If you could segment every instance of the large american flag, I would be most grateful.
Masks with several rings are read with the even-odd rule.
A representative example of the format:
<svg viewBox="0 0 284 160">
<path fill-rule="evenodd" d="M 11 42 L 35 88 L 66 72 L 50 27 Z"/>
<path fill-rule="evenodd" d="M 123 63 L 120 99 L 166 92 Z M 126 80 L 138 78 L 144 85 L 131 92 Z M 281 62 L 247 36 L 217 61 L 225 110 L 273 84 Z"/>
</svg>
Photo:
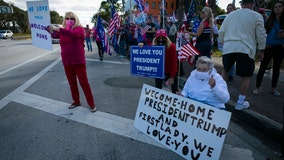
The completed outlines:
<svg viewBox="0 0 284 160">
<path fill-rule="evenodd" d="M 115 9 L 114 5 L 112 3 L 111 5 L 111 15 L 110 24 L 108 30 L 108 35 L 111 36 L 112 36 L 116 28 L 118 27 L 119 23 L 119 16 Z"/>
<path fill-rule="evenodd" d="M 188 11 L 187 22 L 189 24 L 191 24 L 191 22 L 194 12 L 195 7 L 195 3 L 194 0 L 191 0 L 191 3 Z"/>
<path fill-rule="evenodd" d="M 192 31 L 193 33 L 197 33 L 197 31 L 199 27 L 201 20 L 198 20 L 198 19 L 194 21 L 193 24 Z M 194 47 L 196 43 L 196 37 L 192 37 L 192 43 Z"/>
<path fill-rule="evenodd" d="M 143 0 L 135 0 L 136 4 L 137 2 L 137 7 L 141 12 L 144 11 L 144 7 Z"/>
</svg>

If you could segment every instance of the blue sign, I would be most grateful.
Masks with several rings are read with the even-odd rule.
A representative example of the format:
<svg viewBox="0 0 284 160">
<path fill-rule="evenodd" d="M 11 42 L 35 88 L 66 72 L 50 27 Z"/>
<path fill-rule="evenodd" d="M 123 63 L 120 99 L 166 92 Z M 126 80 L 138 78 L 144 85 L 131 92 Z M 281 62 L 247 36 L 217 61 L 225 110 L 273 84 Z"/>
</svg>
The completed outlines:
<svg viewBox="0 0 284 160">
<path fill-rule="evenodd" d="M 163 46 L 147 46 L 140 48 L 142 47 L 136 46 L 131 46 L 130 55 L 130 59 L 131 75 L 135 76 L 139 76 L 155 78 L 159 78 L 164 79 L 164 59 L 165 47 Z"/>
</svg>

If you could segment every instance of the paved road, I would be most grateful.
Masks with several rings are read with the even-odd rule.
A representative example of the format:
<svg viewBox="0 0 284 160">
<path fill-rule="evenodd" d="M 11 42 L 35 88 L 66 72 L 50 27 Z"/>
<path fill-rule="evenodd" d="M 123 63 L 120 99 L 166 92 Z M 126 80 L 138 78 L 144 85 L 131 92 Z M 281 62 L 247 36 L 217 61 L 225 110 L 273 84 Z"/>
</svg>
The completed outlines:
<svg viewBox="0 0 284 160">
<path fill-rule="evenodd" d="M 82 106 L 72 110 L 66 109 L 71 101 L 69 90 L 60 59 L 55 60 L 49 65 L 17 88 L 5 96 L 0 101 L 0 156 L 4 159 L 105 159 L 183 159 L 178 155 L 167 149 L 140 132 L 132 126 L 143 82 L 153 86 L 153 79 L 134 77 L 130 76 L 129 60 L 114 56 L 105 56 L 105 62 L 100 62 L 97 54 L 93 54 L 87 53 L 87 70 L 90 82 L 94 95 L 98 111 L 91 114 L 82 95 Z M 225 160 L 230 159 L 234 160 L 245 159 L 249 160 L 252 159 L 261 160 L 273 155 L 279 151 L 280 146 L 273 140 L 266 136 L 261 134 L 232 118 L 229 127 L 229 132 L 226 137 L 220 159 Z M 3 73 L 0 80 L 7 77 Z"/>
</svg>

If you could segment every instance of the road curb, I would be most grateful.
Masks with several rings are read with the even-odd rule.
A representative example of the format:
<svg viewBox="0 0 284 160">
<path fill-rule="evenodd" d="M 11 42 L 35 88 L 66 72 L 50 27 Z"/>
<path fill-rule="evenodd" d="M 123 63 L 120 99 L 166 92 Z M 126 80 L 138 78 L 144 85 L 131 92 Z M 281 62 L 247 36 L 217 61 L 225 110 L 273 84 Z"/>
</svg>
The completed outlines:
<svg viewBox="0 0 284 160">
<path fill-rule="evenodd" d="M 229 111 L 233 114 L 231 115 L 236 118 L 242 122 L 246 123 L 260 131 L 266 134 L 272 138 L 278 141 L 281 141 L 282 139 L 282 129 L 283 125 L 272 120 L 249 109 L 243 110 L 235 110 L 235 108 L 234 107 L 236 102 L 235 102 L 231 100 L 229 102 L 225 104 L 226 107 L 228 111 Z M 180 77 L 179 80 L 179 88 L 182 89 L 186 81 L 186 79 L 182 77 Z"/>
</svg>

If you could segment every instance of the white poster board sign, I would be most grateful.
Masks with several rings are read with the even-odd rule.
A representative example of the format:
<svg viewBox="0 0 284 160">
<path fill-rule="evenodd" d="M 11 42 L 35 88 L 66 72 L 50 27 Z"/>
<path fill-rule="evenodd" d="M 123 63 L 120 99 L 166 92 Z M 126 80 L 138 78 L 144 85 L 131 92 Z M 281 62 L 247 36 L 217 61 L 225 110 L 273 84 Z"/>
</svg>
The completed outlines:
<svg viewBox="0 0 284 160">
<path fill-rule="evenodd" d="M 31 30 L 32 38 L 32 42 L 35 47 L 44 48 L 42 49 L 52 50 L 52 41 L 51 36 L 45 29 L 46 27 L 50 25 L 50 12 L 48 2 L 48 0 L 45 0 L 41 1 L 27 1 L 27 5 L 28 13 L 29 23 Z"/>
<path fill-rule="evenodd" d="M 144 133 L 181 156 L 187 159 L 204 160 L 220 159 L 219 158 L 225 138 L 231 115 L 231 113 L 187 98 L 144 84 L 142 89 L 138 106 L 134 122 L 134 127 L 138 129 Z"/>
</svg>

